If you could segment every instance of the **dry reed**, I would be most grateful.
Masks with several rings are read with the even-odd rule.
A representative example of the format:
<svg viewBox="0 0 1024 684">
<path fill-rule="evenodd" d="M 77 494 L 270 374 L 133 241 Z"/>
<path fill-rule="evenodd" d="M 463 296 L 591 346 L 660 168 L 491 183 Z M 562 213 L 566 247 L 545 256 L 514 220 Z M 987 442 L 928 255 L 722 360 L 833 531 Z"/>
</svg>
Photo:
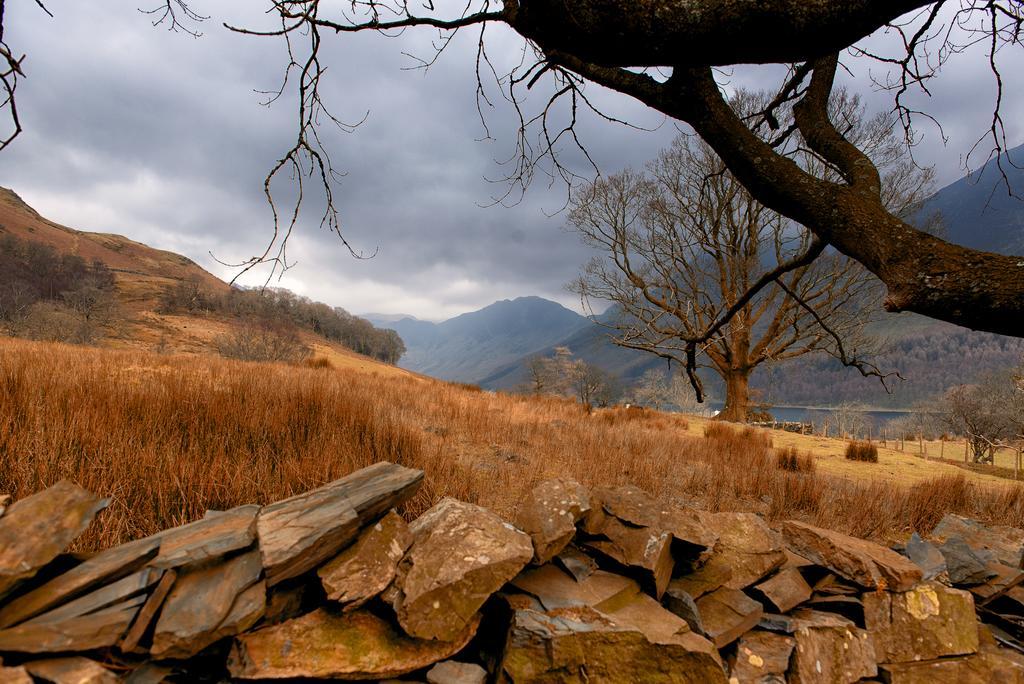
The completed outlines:
<svg viewBox="0 0 1024 684">
<path fill-rule="evenodd" d="M 493 394 L 425 379 L 188 356 L 100 350 L 0 339 L 0 492 L 22 498 L 65 477 L 111 499 L 111 504 L 84 535 L 76 549 L 103 547 L 201 517 L 207 509 L 222 509 L 248 502 L 266 503 L 321 484 L 383 458 L 427 471 L 424 486 L 403 512 L 414 516 L 444 495 L 486 505 L 509 517 L 539 479 L 557 476 L 573 477 L 588 485 L 632 483 L 666 499 L 712 510 L 751 510 L 772 519 L 797 518 L 861 536 L 887 539 L 915 529 L 926 533 L 947 510 L 1009 525 L 1024 526 L 1024 491 L 1020 486 L 984 487 L 950 476 L 908 488 L 881 482 L 858 482 L 807 471 L 793 472 L 780 468 L 767 431 L 712 423 L 707 439 L 687 435 L 683 417 L 654 411 L 597 410 L 591 415 L 572 400 Z"/>
<path fill-rule="evenodd" d="M 847 446 L 845 452 L 845 458 L 848 460 L 870 463 L 878 463 L 878 453 L 877 446 L 870 442 L 862 441 L 852 441 Z"/>
</svg>

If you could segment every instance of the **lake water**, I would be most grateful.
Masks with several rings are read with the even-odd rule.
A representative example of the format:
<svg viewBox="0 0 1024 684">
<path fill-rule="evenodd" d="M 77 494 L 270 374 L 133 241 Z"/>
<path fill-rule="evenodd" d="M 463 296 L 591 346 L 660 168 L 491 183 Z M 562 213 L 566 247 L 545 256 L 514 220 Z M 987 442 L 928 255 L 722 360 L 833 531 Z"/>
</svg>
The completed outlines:
<svg viewBox="0 0 1024 684">
<path fill-rule="evenodd" d="M 811 423 L 818 425 L 832 413 L 832 409 L 813 407 L 772 407 L 768 410 L 778 422 L 792 422 Z M 881 428 L 891 420 L 906 416 L 910 412 L 903 410 L 868 410 L 863 412 L 874 428 Z M 708 402 L 709 408 L 715 411 L 721 410 L 724 405 L 720 402 Z"/>
</svg>

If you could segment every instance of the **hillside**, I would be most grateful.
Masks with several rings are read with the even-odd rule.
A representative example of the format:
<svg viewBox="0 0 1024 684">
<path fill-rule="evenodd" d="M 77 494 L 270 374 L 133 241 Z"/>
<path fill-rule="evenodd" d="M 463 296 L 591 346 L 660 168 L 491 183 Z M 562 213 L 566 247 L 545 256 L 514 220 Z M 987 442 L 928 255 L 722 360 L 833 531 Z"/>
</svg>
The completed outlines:
<svg viewBox="0 0 1024 684">
<path fill-rule="evenodd" d="M 407 351 L 399 363 L 402 367 L 445 380 L 476 382 L 522 359 L 559 343 L 590 324 L 586 318 L 554 302 L 538 297 L 521 297 L 513 300 L 502 300 L 477 311 L 470 312 L 439 323 L 433 323 L 408 317 L 395 321 L 369 318 L 374 324 L 396 330 L 406 344 Z"/>
<path fill-rule="evenodd" d="M 234 289 L 183 255 L 153 248 L 119 235 L 81 231 L 48 220 L 10 189 L 0 189 L 0 330 L 38 339 L 59 339 L 95 343 L 110 347 L 207 354 L 216 353 L 226 339 L 239 336 L 250 327 L 272 325 L 299 346 L 337 365 L 388 373 L 405 372 L 352 350 L 361 349 L 359 336 L 394 336 L 342 311 L 279 291 L 262 294 Z M 322 318 L 320 326 L 311 326 L 296 314 L 309 312 Z M 88 334 L 68 332 L 83 319 L 89 321 Z M 277 310 L 287 310 L 288 319 Z"/>
</svg>

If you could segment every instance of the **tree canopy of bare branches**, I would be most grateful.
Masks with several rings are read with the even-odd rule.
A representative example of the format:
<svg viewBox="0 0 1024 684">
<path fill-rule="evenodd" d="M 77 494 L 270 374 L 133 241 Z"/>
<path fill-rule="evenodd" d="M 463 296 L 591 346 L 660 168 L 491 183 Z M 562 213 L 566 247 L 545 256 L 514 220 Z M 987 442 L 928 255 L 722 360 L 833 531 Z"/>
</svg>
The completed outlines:
<svg viewBox="0 0 1024 684">
<path fill-rule="evenodd" d="M 685 368 L 700 401 L 704 396 L 697 366 L 709 366 L 725 382 L 724 420 L 744 421 L 748 415 L 748 378 L 756 367 L 823 350 L 867 375 L 887 377 L 860 354 L 866 341 L 860 334 L 877 302 L 877 286 L 859 264 L 830 250 L 813 233 L 760 204 L 732 175 L 710 145 L 694 136 L 682 135 L 642 172 L 627 171 L 590 183 L 573 197 L 568 226 L 599 252 L 572 286 L 589 308 L 595 300 L 613 303 L 620 315 L 610 326 L 615 344 L 656 354 Z M 885 171 L 882 191 L 889 205 L 900 212 L 914 205 L 928 192 L 930 173 L 918 170 L 910 161 L 886 117 L 866 118 L 858 100 L 839 92 L 832 107 L 847 136 L 869 151 Z M 753 116 L 764 109 L 767 97 L 740 92 L 730 106 Z M 795 153 L 806 167 L 819 164 L 814 155 Z"/>
<path fill-rule="evenodd" d="M 326 74 L 319 52 L 322 40 L 367 30 L 389 35 L 407 29 L 438 31 L 441 51 L 456 30 L 478 30 L 477 73 L 490 74 L 518 107 L 521 94 L 543 79 L 554 85 L 538 112 L 520 111 L 519 157 L 507 179 L 514 185 L 528 183 L 541 160 L 562 177 L 573 175 L 558 161 L 557 148 L 563 143 L 581 146 L 574 129 L 579 111 L 590 106 L 587 84 L 596 84 L 628 96 L 694 129 L 759 203 L 809 228 L 818 240 L 860 263 L 887 286 L 886 310 L 910 311 L 977 329 L 1024 337 L 1024 259 L 967 249 L 912 226 L 885 206 L 879 169 L 830 116 L 829 104 L 841 58 L 861 57 L 883 63 L 892 75 L 880 84 L 893 92 L 895 110 L 909 138 L 922 114 L 905 104 L 910 89 L 925 89 L 946 63 L 972 44 L 987 48 L 996 89 L 992 120 L 983 124 L 980 144 L 998 153 L 1005 143 L 1000 108 L 1004 89 L 1011 86 L 998 71 L 997 53 L 1006 46 L 1020 48 L 1024 11 L 1023 0 L 853 0 L 808 2 L 804 0 L 577 0 L 470 0 L 463 5 L 371 0 L 265 0 L 265 7 L 280 23 L 270 30 L 229 26 L 239 32 L 285 40 L 288 48 L 284 87 L 297 90 L 296 140 L 267 176 L 267 196 L 274 207 L 271 185 L 278 173 L 292 171 L 297 179 L 313 179 L 327 190 L 322 223 L 342 235 L 332 187 L 337 178 L 317 123 L 345 128 L 349 125 L 332 115 L 319 95 Z M 716 79 L 715 67 L 752 63 L 788 65 L 789 71 L 759 117 L 744 117 L 731 106 Z M 506 25 L 523 38 L 524 61 L 509 74 L 494 73 L 485 33 L 494 24 Z M 795 134 L 837 176 L 827 178 L 798 163 L 774 143 Z M 183 0 L 165 0 L 154 15 L 175 27 L 202 17 Z M 285 239 L 294 226 L 300 200 L 279 224 L 276 205 L 274 241 L 263 256 L 283 260 Z M 861 46 L 861 40 L 885 28 L 901 39 L 896 54 L 877 54 Z M 21 65 L 0 38 L 7 70 L 3 80 L 10 112 L 16 115 L 11 84 Z M 791 104 L 795 115 L 792 126 L 779 127 L 778 110 Z M 551 119 L 556 102 L 568 101 L 566 122 Z M 773 135 L 758 135 L 765 126 Z"/>
</svg>

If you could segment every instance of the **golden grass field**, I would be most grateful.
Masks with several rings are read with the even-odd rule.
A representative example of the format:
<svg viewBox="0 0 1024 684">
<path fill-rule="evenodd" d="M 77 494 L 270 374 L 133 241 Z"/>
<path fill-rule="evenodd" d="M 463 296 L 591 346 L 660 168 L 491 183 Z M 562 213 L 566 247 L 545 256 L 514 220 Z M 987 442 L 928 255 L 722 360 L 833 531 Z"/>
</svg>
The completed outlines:
<svg viewBox="0 0 1024 684">
<path fill-rule="evenodd" d="M 564 399 L 495 394 L 437 381 L 336 352 L 317 367 L 235 362 L 208 356 L 86 348 L 0 338 L 0 491 L 20 498 L 65 478 L 111 498 L 111 504 L 79 542 L 79 549 L 102 547 L 201 517 L 205 511 L 251 502 L 265 503 L 314 487 L 383 458 L 426 470 L 425 485 L 404 512 L 414 516 L 446 494 L 485 505 L 508 517 L 539 479 L 565 475 L 591 485 L 631 482 L 669 500 L 715 510 L 751 510 L 772 519 L 797 518 L 862 536 L 887 540 L 930 529 L 947 510 L 1002 524 L 1024 525 L 1024 491 L 1019 484 L 882 448 L 877 464 L 846 462 L 843 441 L 780 432 L 734 428 L 696 418 L 651 411 L 607 409 L 588 414 L 579 405 Z M 808 473 L 780 469 L 774 447 L 813 453 L 815 468 Z"/>
</svg>

